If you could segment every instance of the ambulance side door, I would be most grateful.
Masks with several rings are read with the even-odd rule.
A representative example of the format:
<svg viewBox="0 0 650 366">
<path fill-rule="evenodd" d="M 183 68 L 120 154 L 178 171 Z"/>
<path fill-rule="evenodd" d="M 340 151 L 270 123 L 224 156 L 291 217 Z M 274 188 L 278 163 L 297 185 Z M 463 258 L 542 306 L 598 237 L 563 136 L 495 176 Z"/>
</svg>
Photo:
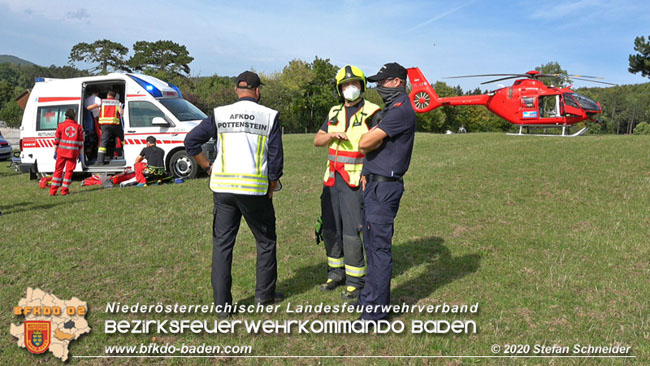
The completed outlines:
<svg viewBox="0 0 650 366">
<path fill-rule="evenodd" d="M 37 146 L 39 146 L 38 152 L 36 156 L 36 161 L 39 172 L 53 172 L 55 168 L 56 159 L 54 159 L 55 147 L 54 143 L 56 130 L 59 123 L 65 122 L 65 110 L 70 109 L 79 110 L 79 104 L 62 104 L 57 105 L 49 105 L 39 106 L 37 110 L 36 133 Z M 75 171 L 80 171 L 80 163 Z"/>
</svg>

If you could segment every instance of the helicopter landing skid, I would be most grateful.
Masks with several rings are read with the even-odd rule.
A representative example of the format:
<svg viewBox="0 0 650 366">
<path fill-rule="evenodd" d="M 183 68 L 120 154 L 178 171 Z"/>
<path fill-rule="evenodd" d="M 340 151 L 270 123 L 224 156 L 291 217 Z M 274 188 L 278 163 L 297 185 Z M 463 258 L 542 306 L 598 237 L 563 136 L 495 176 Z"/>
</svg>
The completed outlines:
<svg viewBox="0 0 650 366">
<path fill-rule="evenodd" d="M 520 126 L 519 131 L 518 133 L 507 133 L 507 135 L 516 136 L 538 136 L 561 137 L 575 137 L 580 136 L 585 134 L 589 128 L 585 127 L 573 134 L 567 134 L 567 126 L 562 126 L 562 134 L 537 134 L 523 133 L 523 127 L 525 126 Z M 551 126 L 554 127 L 558 127 L 556 126 Z"/>
</svg>

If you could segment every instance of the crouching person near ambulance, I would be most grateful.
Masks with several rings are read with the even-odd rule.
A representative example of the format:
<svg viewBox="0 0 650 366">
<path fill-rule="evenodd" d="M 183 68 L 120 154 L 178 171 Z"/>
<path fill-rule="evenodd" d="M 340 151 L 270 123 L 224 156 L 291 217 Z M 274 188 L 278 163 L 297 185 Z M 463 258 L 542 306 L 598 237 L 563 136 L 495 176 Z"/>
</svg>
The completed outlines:
<svg viewBox="0 0 650 366">
<path fill-rule="evenodd" d="M 152 136 L 148 136 L 146 140 L 147 142 L 147 147 L 143 148 L 140 154 L 136 159 L 134 166 L 138 187 L 144 186 L 147 182 L 147 176 L 153 180 L 165 177 L 164 156 L 164 150 L 156 146 L 157 140 Z M 146 159 L 146 163 L 142 161 Z"/>
<path fill-rule="evenodd" d="M 55 135 L 55 150 L 54 159 L 56 159 L 55 171 L 52 180 L 50 190 L 50 195 L 53 196 L 57 193 L 59 186 L 61 186 L 61 194 L 66 196 L 69 192 L 69 186 L 72 181 L 72 177 L 76 166 L 77 160 L 81 160 L 81 152 L 83 148 L 84 138 L 82 128 L 76 121 L 76 114 L 74 109 L 67 109 L 65 113 L 66 120 L 58 125 Z M 62 176 L 65 167 L 65 177 Z"/>
</svg>

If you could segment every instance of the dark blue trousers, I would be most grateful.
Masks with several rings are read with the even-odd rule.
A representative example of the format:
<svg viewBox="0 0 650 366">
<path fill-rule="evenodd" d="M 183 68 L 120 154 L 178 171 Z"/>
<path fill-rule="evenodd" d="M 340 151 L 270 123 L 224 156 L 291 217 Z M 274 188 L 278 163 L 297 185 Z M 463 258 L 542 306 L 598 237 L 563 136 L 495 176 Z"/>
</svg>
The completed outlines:
<svg viewBox="0 0 650 366">
<path fill-rule="evenodd" d="M 257 260 L 255 297 L 264 299 L 274 296 L 277 278 L 276 241 L 276 227 L 274 207 L 271 199 L 266 196 L 241 195 L 228 193 L 213 193 L 214 203 L 213 238 L 212 271 L 211 278 L 215 305 L 233 304 L 231 291 L 232 283 L 231 270 L 235 240 L 239 229 L 242 215 L 246 221 L 256 241 L 257 249 Z"/>
<path fill-rule="evenodd" d="M 359 303 L 365 306 L 390 305 L 390 290 L 393 260 L 392 255 L 392 238 L 394 231 L 394 219 L 398 212 L 400 200 L 404 190 L 402 182 L 369 182 L 364 193 L 364 243 L 367 260 L 367 269 L 365 286 L 360 294 Z M 380 308 L 376 311 L 362 313 L 362 319 L 371 320 L 378 320 L 386 318 L 388 314 Z"/>
</svg>

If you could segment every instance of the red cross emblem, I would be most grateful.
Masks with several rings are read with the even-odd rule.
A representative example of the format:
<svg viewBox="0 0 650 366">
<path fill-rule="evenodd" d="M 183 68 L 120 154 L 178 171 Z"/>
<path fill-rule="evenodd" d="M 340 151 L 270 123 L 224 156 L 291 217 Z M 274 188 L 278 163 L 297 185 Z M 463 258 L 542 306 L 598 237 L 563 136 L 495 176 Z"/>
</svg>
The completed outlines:
<svg viewBox="0 0 650 366">
<path fill-rule="evenodd" d="M 70 126 L 66 128 L 65 131 L 66 136 L 72 138 L 76 136 L 76 129 L 74 127 Z"/>
</svg>

